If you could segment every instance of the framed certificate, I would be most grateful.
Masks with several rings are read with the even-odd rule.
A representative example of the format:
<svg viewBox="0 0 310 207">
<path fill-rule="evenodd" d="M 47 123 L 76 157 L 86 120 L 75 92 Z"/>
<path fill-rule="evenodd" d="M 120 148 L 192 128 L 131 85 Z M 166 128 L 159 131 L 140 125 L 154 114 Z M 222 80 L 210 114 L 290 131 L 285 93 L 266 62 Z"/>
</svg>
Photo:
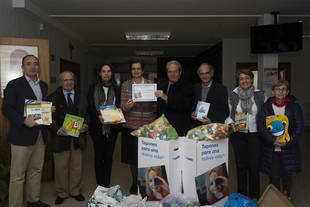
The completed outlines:
<svg viewBox="0 0 310 207">
<path fill-rule="evenodd" d="M 153 102 L 157 101 L 157 99 L 155 95 L 155 93 L 157 89 L 157 84 L 132 84 L 132 100 L 135 102 Z"/>
</svg>

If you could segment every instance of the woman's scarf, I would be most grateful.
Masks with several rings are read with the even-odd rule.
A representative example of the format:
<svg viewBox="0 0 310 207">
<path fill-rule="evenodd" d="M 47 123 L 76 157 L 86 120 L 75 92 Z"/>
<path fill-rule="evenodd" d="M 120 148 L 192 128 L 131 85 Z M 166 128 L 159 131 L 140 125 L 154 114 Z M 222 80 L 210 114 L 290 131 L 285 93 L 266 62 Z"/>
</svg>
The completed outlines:
<svg viewBox="0 0 310 207">
<path fill-rule="evenodd" d="M 94 89 L 94 101 L 96 109 L 99 113 L 100 114 L 99 106 L 106 105 L 111 105 L 114 103 L 115 93 L 114 88 L 112 82 L 105 83 L 102 81 L 101 81 L 97 83 Z M 106 136 L 107 137 L 109 137 L 110 127 L 110 125 L 108 124 L 103 124 L 102 127 L 102 134 Z M 107 98 L 106 96 L 103 87 L 107 87 L 108 89 Z"/>
<path fill-rule="evenodd" d="M 272 102 L 275 106 L 280 107 L 286 106 L 286 104 L 290 101 L 288 97 L 286 96 L 282 104 L 279 104 L 275 101 L 277 100 L 275 96 L 272 100 Z"/>
<path fill-rule="evenodd" d="M 242 112 L 250 114 L 252 114 L 252 107 L 254 103 L 251 98 L 254 96 L 254 86 L 252 86 L 247 90 L 242 89 L 240 86 L 237 89 L 237 90 L 240 100 Z"/>
</svg>

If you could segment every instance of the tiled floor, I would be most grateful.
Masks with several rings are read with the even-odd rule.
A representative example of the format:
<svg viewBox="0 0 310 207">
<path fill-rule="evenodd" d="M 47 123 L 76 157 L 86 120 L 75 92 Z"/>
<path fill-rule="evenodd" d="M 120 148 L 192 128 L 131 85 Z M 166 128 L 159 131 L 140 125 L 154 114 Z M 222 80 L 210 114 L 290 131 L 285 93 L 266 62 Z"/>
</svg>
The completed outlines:
<svg viewBox="0 0 310 207">
<path fill-rule="evenodd" d="M 310 143 L 310 127 L 306 128 L 301 141 L 303 168 L 302 172 L 294 176 L 293 181 L 294 183 L 293 190 L 295 193 L 295 199 L 294 203 L 296 207 L 309 207 L 310 205 Z M 121 189 L 123 193 L 127 194 L 131 183 L 131 179 L 129 167 L 125 164 L 120 163 L 120 143 L 121 139 L 118 138 L 115 150 L 114 157 L 111 182 L 112 185 L 117 184 L 121 185 Z M 88 199 L 91 195 L 96 187 L 95 177 L 93 165 L 94 161 L 93 148 L 90 137 L 88 140 L 88 146 L 84 153 L 83 183 L 82 194 Z M 53 182 L 43 182 L 41 189 L 41 200 L 42 200 L 48 203 L 52 206 L 55 206 L 54 203 L 56 196 Z M 235 170 L 234 157 L 231 149 L 230 151 L 229 169 L 230 179 L 230 192 L 236 192 L 236 174 Z M 85 207 L 88 201 L 82 202 L 78 202 L 71 198 L 66 200 L 62 205 L 58 205 L 58 207 Z M 261 175 L 261 191 L 262 193 L 268 183 L 268 179 L 265 175 Z M 6 207 L 7 203 L 0 202 L 0 206 Z"/>
</svg>

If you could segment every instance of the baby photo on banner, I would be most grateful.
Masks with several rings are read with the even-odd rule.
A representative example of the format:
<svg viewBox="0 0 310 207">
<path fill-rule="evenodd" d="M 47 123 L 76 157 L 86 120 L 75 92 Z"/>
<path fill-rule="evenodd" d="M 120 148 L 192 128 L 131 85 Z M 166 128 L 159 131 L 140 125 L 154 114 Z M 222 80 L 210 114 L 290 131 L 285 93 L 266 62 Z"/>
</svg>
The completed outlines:
<svg viewBox="0 0 310 207">
<path fill-rule="evenodd" d="M 202 205 L 212 205 L 229 195 L 228 188 L 228 177 L 226 163 L 224 163 L 220 165 L 195 178 L 197 194 L 198 195 L 199 203 Z"/>
<path fill-rule="evenodd" d="M 139 190 L 142 196 L 143 197 L 147 196 L 147 200 L 150 201 L 159 201 L 166 197 L 169 193 L 170 195 L 169 185 L 167 181 L 167 176 L 165 166 L 152 166 L 154 167 L 140 168 L 138 170 L 138 180 Z"/>
</svg>

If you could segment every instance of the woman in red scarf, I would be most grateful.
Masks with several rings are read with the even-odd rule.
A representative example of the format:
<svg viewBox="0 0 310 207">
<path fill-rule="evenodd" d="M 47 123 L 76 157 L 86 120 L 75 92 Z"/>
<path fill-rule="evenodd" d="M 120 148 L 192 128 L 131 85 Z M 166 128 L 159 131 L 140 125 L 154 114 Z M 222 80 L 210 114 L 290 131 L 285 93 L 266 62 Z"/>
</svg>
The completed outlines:
<svg viewBox="0 0 310 207">
<path fill-rule="evenodd" d="M 269 176 L 271 184 L 273 184 L 286 195 L 288 199 L 292 199 L 291 191 L 292 179 L 291 175 L 300 172 L 301 168 L 301 162 L 299 144 L 299 140 L 302 134 L 304 125 L 301 107 L 295 102 L 296 98 L 289 95 L 289 85 L 287 81 L 279 80 L 272 85 L 272 91 L 275 97 L 270 97 L 264 105 L 259 119 L 258 128 L 263 138 L 261 160 L 261 171 Z M 280 120 L 277 118 L 282 117 Z M 266 118 L 267 120 L 267 126 L 266 123 Z"/>
</svg>

